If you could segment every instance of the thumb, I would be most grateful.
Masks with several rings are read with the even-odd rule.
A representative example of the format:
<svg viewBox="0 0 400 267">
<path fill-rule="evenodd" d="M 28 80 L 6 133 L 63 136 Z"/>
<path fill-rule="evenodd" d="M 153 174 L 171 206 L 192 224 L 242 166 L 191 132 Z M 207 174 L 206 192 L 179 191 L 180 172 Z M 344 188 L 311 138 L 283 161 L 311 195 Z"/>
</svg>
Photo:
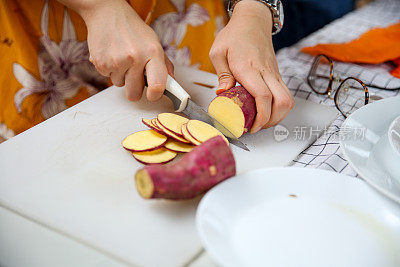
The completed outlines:
<svg viewBox="0 0 400 267">
<path fill-rule="evenodd" d="M 219 94 L 229 89 L 235 85 L 236 83 L 235 79 L 229 68 L 229 66 L 226 57 L 222 55 L 218 56 L 215 56 L 211 59 L 218 76 L 219 85 L 217 89 L 216 94 Z"/>
</svg>

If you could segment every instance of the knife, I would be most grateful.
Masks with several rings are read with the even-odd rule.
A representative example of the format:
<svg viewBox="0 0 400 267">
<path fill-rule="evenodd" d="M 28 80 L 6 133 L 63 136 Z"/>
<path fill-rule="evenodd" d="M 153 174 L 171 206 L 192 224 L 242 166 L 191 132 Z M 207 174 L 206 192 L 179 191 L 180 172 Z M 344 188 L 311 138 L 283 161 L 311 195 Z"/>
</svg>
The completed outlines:
<svg viewBox="0 0 400 267">
<path fill-rule="evenodd" d="M 190 98 L 190 96 L 183 87 L 181 87 L 177 81 L 169 75 L 168 76 L 166 86 L 164 93 L 172 102 L 174 106 L 175 112 L 181 112 L 190 118 L 202 121 L 211 125 L 217 129 L 227 138 L 230 143 L 243 149 L 247 151 L 250 151 L 244 143 L 243 143 L 236 137 L 225 127 L 219 122 L 205 111 Z M 145 75 L 145 83 L 147 87 L 147 80 Z"/>
</svg>

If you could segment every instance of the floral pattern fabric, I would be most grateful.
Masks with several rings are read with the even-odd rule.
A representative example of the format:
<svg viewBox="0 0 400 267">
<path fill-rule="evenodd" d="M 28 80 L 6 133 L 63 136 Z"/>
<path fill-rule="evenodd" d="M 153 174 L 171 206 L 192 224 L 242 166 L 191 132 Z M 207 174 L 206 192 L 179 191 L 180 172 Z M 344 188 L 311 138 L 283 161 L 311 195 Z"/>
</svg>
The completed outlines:
<svg viewBox="0 0 400 267">
<path fill-rule="evenodd" d="M 5 26 L 0 31 L 0 57 L 5 59 L 1 67 L 0 82 L 0 136 L 7 139 L 60 112 L 109 86 L 108 79 L 100 75 L 89 61 L 89 54 L 86 38 L 86 28 L 81 18 L 75 13 L 54 0 L 37 0 L 34 5 L 30 0 L 18 0 L 12 1 L 0 0 L 0 23 Z M 167 55 L 174 64 L 194 67 L 209 71 L 214 71 L 208 57 L 208 53 L 217 32 L 224 26 L 225 14 L 222 1 L 204 0 L 170 0 L 166 1 L 146 0 L 134 0 L 132 5 L 138 13 L 156 32 Z"/>
</svg>

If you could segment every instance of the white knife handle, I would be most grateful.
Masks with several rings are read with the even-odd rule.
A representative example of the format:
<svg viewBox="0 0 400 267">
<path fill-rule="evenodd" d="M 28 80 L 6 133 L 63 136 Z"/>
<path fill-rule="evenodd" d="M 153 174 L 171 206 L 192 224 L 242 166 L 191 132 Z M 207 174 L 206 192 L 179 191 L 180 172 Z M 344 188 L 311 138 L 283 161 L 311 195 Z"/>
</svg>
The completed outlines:
<svg viewBox="0 0 400 267">
<path fill-rule="evenodd" d="M 173 79 L 170 75 L 168 75 L 167 80 L 166 86 L 166 90 L 180 100 L 180 102 L 181 102 L 179 106 L 176 110 L 176 112 L 182 112 L 186 107 L 188 103 L 188 99 L 190 98 L 190 95 L 180 86 L 178 82 Z"/>
</svg>

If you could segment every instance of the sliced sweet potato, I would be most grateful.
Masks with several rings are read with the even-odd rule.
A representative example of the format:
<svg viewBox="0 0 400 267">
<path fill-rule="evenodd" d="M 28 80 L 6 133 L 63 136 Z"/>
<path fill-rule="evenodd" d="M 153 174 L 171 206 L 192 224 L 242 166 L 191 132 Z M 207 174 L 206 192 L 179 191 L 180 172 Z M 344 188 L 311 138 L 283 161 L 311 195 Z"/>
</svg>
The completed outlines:
<svg viewBox="0 0 400 267">
<path fill-rule="evenodd" d="M 212 116 L 227 128 L 231 132 L 238 138 L 249 130 L 250 130 L 253 124 L 256 114 L 256 109 L 255 100 L 251 94 L 241 86 L 237 86 L 230 89 L 219 94 L 209 105 L 208 109 L 208 113 Z"/>
<path fill-rule="evenodd" d="M 180 142 L 172 139 L 168 139 L 168 140 L 164 145 L 164 147 L 170 150 L 177 152 L 184 152 L 182 153 L 190 152 L 194 147 L 193 145 Z"/>
<path fill-rule="evenodd" d="M 146 126 L 160 134 L 164 135 L 165 134 L 161 131 L 163 130 L 158 129 L 157 127 L 153 125 L 152 120 L 148 119 L 142 119 L 143 124 L 147 125 Z"/>
<path fill-rule="evenodd" d="M 151 122 L 153 126 L 154 127 L 160 131 L 162 132 L 162 129 L 157 126 L 157 118 L 155 118 L 151 120 Z"/>
<path fill-rule="evenodd" d="M 136 152 L 156 150 L 164 146 L 164 145 L 167 141 L 167 137 L 153 130 L 146 130 L 142 131 L 136 132 L 126 137 L 122 142 L 123 147 L 128 150 Z"/>
<path fill-rule="evenodd" d="M 195 197 L 203 193 L 222 181 L 235 175 L 236 171 L 235 160 L 230 148 L 222 137 L 217 136 L 196 147 L 190 152 L 184 155 L 181 160 L 173 164 L 167 165 L 153 165 L 147 166 L 136 172 L 135 177 L 135 181 L 138 192 L 144 198 L 186 199 Z"/>
<path fill-rule="evenodd" d="M 183 124 L 185 125 L 182 125 L 182 132 L 185 139 L 189 141 L 193 144 L 196 145 L 200 145 L 201 143 L 192 136 L 190 134 L 187 129 L 187 124 Z"/>
<path fill-rule="evenodd" d="M 162 113 L 157 116 L 157 121 L 164 127 L 177 135 L 182 137 L 181 126 L 189 121 L 189 119 L 173 113 Z"/>
<path fill-rule="evenodd" d="M 138 152 L 132 152 L 133 157 L 138 161 L 144 164 L 155 164 L 166 163 L 172 160 L 177 156 L 177 152 L 169 150 L 163 147 L 160 148 L 155 150 L 150 151 Z"/>
<path fill-rule="evenodd" d="M 162 125 L 157 121 L 159 120 L 155 120 L 155 125 L 161 130 L 168 136 L 178 141 L 185 143 L 191 143 L 182 137 L 174 133 L 167 129 Z"/>
<path fill-rule="evenodd" d="M 186 125 L 186 127 L 190 135 L 200 142 L 202 143 L 216 136 L 220 136 L 229 144 L 228 140 L 225 137 L 221 132 L 212 126 L 204 122 L 197 120 L 189 120 L 189 121 Z"/>
</svg>

